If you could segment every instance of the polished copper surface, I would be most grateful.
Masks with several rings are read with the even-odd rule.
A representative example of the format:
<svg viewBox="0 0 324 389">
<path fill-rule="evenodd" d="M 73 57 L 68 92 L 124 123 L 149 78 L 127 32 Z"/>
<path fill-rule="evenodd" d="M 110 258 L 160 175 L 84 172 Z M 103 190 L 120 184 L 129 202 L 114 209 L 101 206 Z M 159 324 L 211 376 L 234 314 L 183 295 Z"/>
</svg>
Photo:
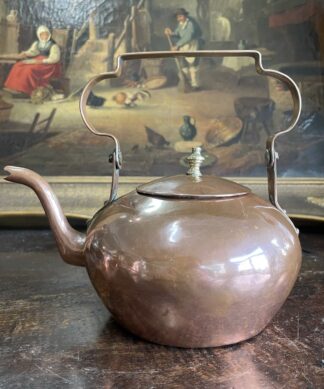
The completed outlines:
<svg viewBox="0 0 324 389">
<path fill-rule="evenodd" d="M 85 242 L 85 234 L 78 232 L 71 227 L 63 213 L 62 209 L 57 198 L 53 192 L 49 184 L 38 174 L 31 170 L 20 167 L 11 166 L 7 166 L 3 169 L 10 174 L 4 179 L 8 181 L 22 184 L 32 188 L 38 197 L 44 209 L 49 221 L 49 223 L 55 237 L 61 257 L 68 263 L 73 265 L 84 266 L 84 260 L 83 249 Z"/>
<path fill-rule="evenodd" d="M 86 247 L 87 269 L 92 282 L 105 304 L 118 322 L 134 334 L 156 343 L 181 347 L 208 347 L 236 343 L 258 334 L 269 322 L 287 298 L 297 277 L 301 261 L 301 249 L 295 229 L 282 213 L 266 202 L 251 194 L 234 199 L 214 200 L 194 200 L 166 199 L 143 196 L 134 191 L 104 209 L 94 219 L 89 227 Z"/>
<path fill-rule="evenodd" d="M 203 199 L 207 198 L 211 199 L 240 196 L 244 195 L 251 192 L 250 189 L 234 182 L 229 180 L 214 176 L 207 176 L 195 177 L 188 175 L 175 175 L 177 176 L 164 177 L 139 186 L 137 188 L 137 192 L 141 194 L 156 196 L 182 198 Z"/>
<path fill-rule="evenodd" d="M 183 347 L 210 347 L 236 343 L 258 334 L 269 322 L 287 298 L 297 277 L 301 261 L 301 248 L 296 230 L 288 217 L 270 204 L 251 193 L 226 199 L 185 199 L 159 198 L 140 194 L 134 191 L 103 207 L 94 217 L 89 226 L 86 237 L 69 227 L 55 196 L 44 179 L 30 170 L 16 167 L 5 167 L 10 174 L 7 180 L 29 186 L 37 193 L 49 218 L 61 255 L 66 262 L 86 266 L 91 280 L 100 297 L 119 323 L 133 333 L 147 340 L 162 344 Z"/>
</svg>

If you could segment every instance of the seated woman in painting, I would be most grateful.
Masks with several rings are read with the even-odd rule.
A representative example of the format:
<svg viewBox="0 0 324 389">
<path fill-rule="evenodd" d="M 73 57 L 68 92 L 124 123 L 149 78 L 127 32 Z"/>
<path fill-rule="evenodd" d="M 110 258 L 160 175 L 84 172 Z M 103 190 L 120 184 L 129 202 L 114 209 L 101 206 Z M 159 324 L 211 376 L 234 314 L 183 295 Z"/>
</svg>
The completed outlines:
<svg viewBox="0 0 324 389">
<path fill-rule="evenodd" d="M 51 79 L 61 77 L 60 52 L 60 48 L 52 38 L 49 29 L 45 26 L 40 26 L 37 30 L 38 41 L 35 41 L 27 51 L 22 52 L 19 56 L 22 60 L 16 63 L 11 70 L 4 85 L 7 90 L 14 93 L 22 93 L 30 96 L 35 89 L 39 87 L 44 87 L 48 85 Z"/>
</svg>

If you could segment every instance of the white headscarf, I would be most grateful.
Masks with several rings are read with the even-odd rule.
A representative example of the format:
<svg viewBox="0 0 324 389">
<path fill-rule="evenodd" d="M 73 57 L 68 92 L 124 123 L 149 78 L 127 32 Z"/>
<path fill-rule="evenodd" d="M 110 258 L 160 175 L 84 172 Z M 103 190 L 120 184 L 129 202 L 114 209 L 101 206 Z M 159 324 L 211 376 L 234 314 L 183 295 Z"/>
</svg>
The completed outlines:
<svg viewBox="0 0 324 389">
<path fill-rule="evenodd" d="M 45 43 L 49 41 L 51 38 L 51 33 L 49 29 L 44 25 L 42 25 L 38 27 L 37 32 L 37 36 L 39 40 L 41 43 Z M 46 41 L 42 41 L 40 38 L 40 35 L 45 32 L 48 33 L 48 39 Z"/>
</svg>

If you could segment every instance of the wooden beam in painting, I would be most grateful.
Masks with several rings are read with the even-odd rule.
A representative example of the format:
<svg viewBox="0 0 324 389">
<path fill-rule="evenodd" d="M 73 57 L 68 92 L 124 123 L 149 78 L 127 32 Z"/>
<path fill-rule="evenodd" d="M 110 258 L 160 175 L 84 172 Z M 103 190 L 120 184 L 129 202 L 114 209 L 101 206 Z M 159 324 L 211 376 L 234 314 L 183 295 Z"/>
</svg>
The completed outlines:
<svg viewBox="0 0 324 389">
<path fill-rule="evenodd" d="M 269 5 L 270 9 L 274 12 L 283 12 L 288 10 L 299 6 L 304 5 L 307 3 L 307 0 L 279 0 L 274 3 Z"/>
<path fill-rule="evenodd" d="M 115 33 L 111 33 L 108 35 L 107 42 L 107 47 L 108 51 L 107 60 L 107 71 L 111 71 L 114 70 L 114 64 L 115 46 Z"/>
</svg>

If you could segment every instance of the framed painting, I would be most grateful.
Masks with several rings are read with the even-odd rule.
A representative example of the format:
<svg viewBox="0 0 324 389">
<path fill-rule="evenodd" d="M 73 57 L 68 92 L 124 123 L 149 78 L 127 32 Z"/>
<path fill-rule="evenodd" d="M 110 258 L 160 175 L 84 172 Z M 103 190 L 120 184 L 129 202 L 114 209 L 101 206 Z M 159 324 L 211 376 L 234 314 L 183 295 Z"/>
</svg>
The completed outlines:
<svg viewBox="0 0 324 389">
<path fill-rule="evenodd" d="M 167 51 L 181 53 L 170 57 L 161 56 L 126 59 L 118 76 L 99 82 L 87 97 L 85 105 L 87 116 L 98 132 L 111 134 L 119 140 L 123 156 L 119 191 L 120 195 L 155 177 L 186 173 L 186 158 L 194 147 L 202 147 L 204 159 L 202 173 L 228 177 L 249 187 L 263 197 L 267 197 L 266 169 L 264 159 L 266 140 L 272 135 L 289 127 L 293 114 L 293 99 L 286 84 L 275 78 L 257 73 L 254 59 L 249 56 L 182 56 L 181 52 L 243 50 L 261 52 L 264 67 L 285 73 L 293 79 L 301 91 L 303 106 L 299 121 L 292 132 L 280 138 L 276 147 L 280 157 L 278 165 L 280 203 L 294 218 L 324 220 L 324 65 L 324 2 L 309 0 L 172 0 L 50 0 L 0 0 L 0 164 L 22 166 L 41 173 L 53 186 L 68 216 L 87 218 L 109 198 L 112 169 L 109 156 L 113 151 L 113 143 L 88 131 L 79 113 L 79 101 L 87 82 L 100 73 L 113 72 L 117 66 L 118 57 L 124 53 Z M 43 214 L 36 198 L 30 190 L 0 181 L 0 214 L 3 221 L 12 216 L 23 217 Z"/>
</svg>

